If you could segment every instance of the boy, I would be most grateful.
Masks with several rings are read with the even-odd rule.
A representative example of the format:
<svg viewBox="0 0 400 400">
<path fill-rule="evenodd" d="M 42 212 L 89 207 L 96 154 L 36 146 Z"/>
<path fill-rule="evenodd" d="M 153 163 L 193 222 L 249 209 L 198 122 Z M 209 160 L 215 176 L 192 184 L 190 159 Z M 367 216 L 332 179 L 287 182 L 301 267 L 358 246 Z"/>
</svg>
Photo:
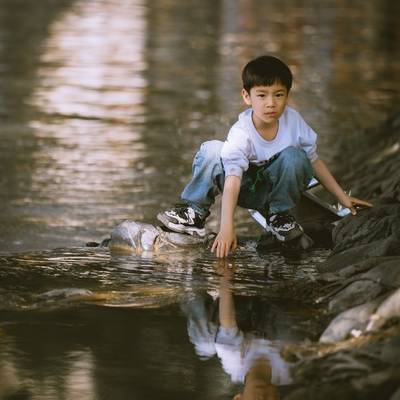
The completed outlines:
<svg viewBox="0 0 400 400">
<path fill-rule="evenodd" d="M 243 87 L 242 96 L 245 103 L 249 108 L 240 114 L 237 122 L 232 126 L 224 143 L 215 140 L 203 143 L 193 162 L 192 178 L 180 196 L 185 204 L 158 214 L 157 218 L 171 230 L 201 236 L 205 235 L 204 224 L 217 193 L 223 191 L 222 199 L 220 229 L 211 248 L 218 257 L 226 257 L 230 250 L 235 250 L 237 242 L 234 225 L 234 212 L 236 205 L 260 211 L 267 218 L 267 229 L 280 241 L 290 241 L 300 236 L 303 231 L 290 212 L 314 175 L 327 190 L 345 207 L 350 208 L 352 214 L 356 214 L 356 205 L 372 206 L 370 203 L 348 196 L 338 184 L 323 161 L 318 156 L 316 150 L 316 133 L 310 128 L 297 111 L 287 105 L 288 97 L 292 82 L 292 74 L 287 65 L 277 58 L 270 56 L 261 56 L 249 62 L 244 68 L 242 74 Z"/>
</svg>

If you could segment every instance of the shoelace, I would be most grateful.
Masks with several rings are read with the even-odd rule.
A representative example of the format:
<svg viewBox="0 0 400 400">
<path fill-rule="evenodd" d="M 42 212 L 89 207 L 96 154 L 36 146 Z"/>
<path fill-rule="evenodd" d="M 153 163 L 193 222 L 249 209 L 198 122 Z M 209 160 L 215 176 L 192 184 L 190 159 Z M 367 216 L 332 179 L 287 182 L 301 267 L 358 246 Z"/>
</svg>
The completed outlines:
<svg viewBox="0 0 400 400">
<path fill-rule="evenodd" d="M 178 203 L 179 204 L 175 204 L 173 210 L 179 217 L 183 217 L 186 218 L 188 217 L 188 208 L 189 208 L 186 204 L 182 204 Z"/>
<path fill-rule="evenodd" d="M 281 214 L 276 214 L 275 218 L 271 221 L 269 222 L 275 226 L 282 226 L 288 224 L 293 224 L 295 220 L 293 216 L 289 214 L 285 213 Z"/>
</svg>

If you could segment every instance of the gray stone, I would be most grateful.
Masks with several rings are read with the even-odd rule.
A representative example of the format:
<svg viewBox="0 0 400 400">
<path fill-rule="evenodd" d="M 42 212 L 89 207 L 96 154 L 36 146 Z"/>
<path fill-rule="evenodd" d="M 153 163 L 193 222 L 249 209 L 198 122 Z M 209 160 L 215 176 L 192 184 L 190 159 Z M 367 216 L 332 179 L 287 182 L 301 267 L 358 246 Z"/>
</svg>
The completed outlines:
<svg viewBox="0 0 400 400">
<path fill-rule="evenodd" d="M 400 400 L 400 387 L 396 390 L 396 391 L 390 398 L 390 400 Z M 400 386 L 400 384 L 398 385 Z"/>
<path fill-rule="evenodd" d="M 380 304 L 381 299 L 375 299 L 375 300 L 365 303 L 342 312 L 333 319 L 320 337 L 319 341 L 325 343 L 333 342 L 345 339 L 353 329 L 363 331 L 366 327 L 372 315 Z"/>
<path fill-rule="evenodd" d="M 374 257 L 393 256 L 400 255 L 400 240 L 394 237 L 390 237 L 373 242 L 361 245 L 356 245 L 339 253 L 334 254 L 326 261 L 318 265 L 317 267 L 320 272 L 336 272 L 342 269 L 350 266 L 363 260 Z"/>
<path fill-rule="evenodd" d="M 172 232 L 167 232 L 160 228 L 150 224 L 126 220 L 114 227 L 111 233 L 111 239 L 108 246 L 113 253 L 135 253 L 140 254 L 144 252 L 163 251 L 173 250 L 179 248 L 184 248 L 192 246 L 207 245 L 209 241 L 209 237 L 201 238 L 197 238 L 189 235 Z"/>
<path fill-rule="evenodd" d="M 385 300 L 384 300 L 373 315 L 371 315 L 369 323 L 367 327 L 367 331 L 376 331 L 380 328 L 389 320 L 396 317 L 400 317 L 400 288 L 391 293 L 390 296 Z"/>
<path fill-rule="evenodd" d="M 351 283 L 342 290 L 332 298 L 328 305 L 329 312 L 335 313 L 340 312 L 344 310 L 374 299 L 383 292 L 382 286 L 378 283 L 372 281 L 366 280 L 358 280 Z"/>
<path fill-rule="evenodd" d="M 381 241 L 390 237 L 400 239 L 400 203 L 391 203 L 375 204 L 373 208 L 361 210 L 355 217 L 351 215 L 340 221 L 333 231 L 333 240 L 335 245 L 333 251 L 334 254 L 350 249 L 354 246 L 366 245 L 374 242 Z"/>
<path fill-rule="evenodd" d="M 316 301 L 321 302 L 329 300 L 329 310 L 335 313 L 360 304 L 373 299 L 382 293 L 384 293 L 400 286 L 400 257 L 386 257 L 384 258 L 376 258 L 353 265 L 352 271 L 363 271 L 365 272 L 355 274 L 344 280 L 340 278 L 340 274 L 328 274 L 330 282 L 334 281 L 334 276 L 338 277 L 337 287 L 321 298 Z"/>
</svg>

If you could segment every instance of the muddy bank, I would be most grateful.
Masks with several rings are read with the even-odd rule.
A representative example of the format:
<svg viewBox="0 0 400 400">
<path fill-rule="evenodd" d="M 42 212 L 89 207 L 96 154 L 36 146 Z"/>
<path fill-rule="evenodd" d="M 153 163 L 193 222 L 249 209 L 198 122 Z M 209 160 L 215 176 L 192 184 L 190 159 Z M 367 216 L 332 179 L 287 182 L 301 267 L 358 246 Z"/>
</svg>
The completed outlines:
<svg viewBox="0 0 400 400">
<path fill-rule="evenodd" d="M 356 196 L 371 199 L 375 206 L 371 209 L 362 210 L 355 216 L 349 216 L 340 221 L 333 231 L 333 249 L 329 258 L 318 266 L 318 277 L 319 295 L 313 301 L 325 308 L 329 322 L 320 337 L 318 343 L 287 347 L 285 357 L 298 362 L 293 371 L 293 379 L 299 386 L 288 394 L 285 399 L 383 399 L 400 399 L 400 181 L 398 172 L 400 167 L 400 112 L 398 112 L 382 126 L 367 132 L 359 153 L 351 157 L 350 166 L 347 162 L 344 180 Z M 346 156 L 346 148 L 342 154 Z"/>
</svg>

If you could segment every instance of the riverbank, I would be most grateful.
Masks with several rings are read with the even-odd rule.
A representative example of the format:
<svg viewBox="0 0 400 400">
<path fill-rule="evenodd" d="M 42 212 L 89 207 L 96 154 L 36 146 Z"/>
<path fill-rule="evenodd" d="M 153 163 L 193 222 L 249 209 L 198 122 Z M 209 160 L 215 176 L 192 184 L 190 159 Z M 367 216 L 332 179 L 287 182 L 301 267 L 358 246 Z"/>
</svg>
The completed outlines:
<svg viewBox="0 0 400 400">
<path fill-rule="evenodd" d="M 382 126 L 368 131 L 357 155 L 352 156 L 342 172 L 343 180 L 356 196 L 371 199 L 374 205 L 372 209 L 360 210 L 356 216 L 349 216 L 340 221 L 333 231 L 333 249 L 329 258 L 318 266 L 319 274 L 317 278 L 318 290 L 314 290 L 315 295 L 314 302 L 323 306 L 330 322 L 321 334 L 318 343 L 286 347 L 285 357 L 297 363 L 293 371 L 293 380 L 299 385 L 284 398 L 288 400 L 303 399 L 400 399 L 400 181 L 398 172 L 400 167 L 400 145 L 399 140 L 400 110 Z"/>
</svg>

